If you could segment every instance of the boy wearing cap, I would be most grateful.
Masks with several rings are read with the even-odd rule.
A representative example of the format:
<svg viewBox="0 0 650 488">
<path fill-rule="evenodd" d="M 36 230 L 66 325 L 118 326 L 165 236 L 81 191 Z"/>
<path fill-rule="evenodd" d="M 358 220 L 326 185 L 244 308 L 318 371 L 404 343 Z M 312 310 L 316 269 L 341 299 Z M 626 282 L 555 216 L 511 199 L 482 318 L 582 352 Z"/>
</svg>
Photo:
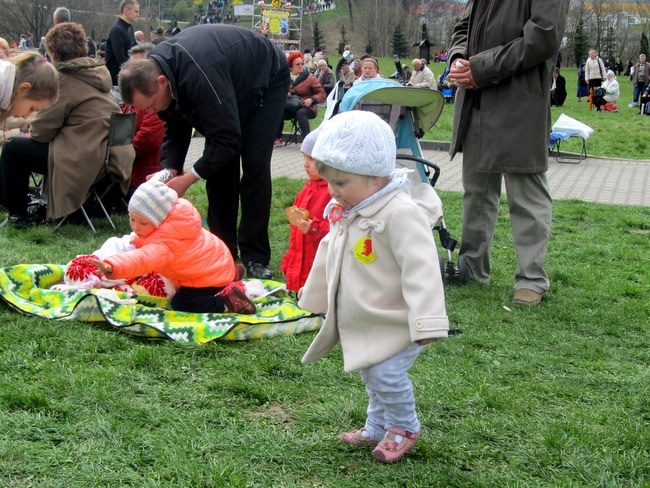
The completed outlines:
<svg viewBox="0 0 650 488">
<path fill-rule="evenodd" d="M 308 177 L 304 187 L 297 194 L 292 207 L 287 208 L 285 212 L 290 224 L 289 248 L 283 257 L 280 267 L 286 279 L 286 289 L 291 291 L 298 292 L 305 282 L 313 264 L 318 245 L 321 240 L 330 230 L 329 222 L 324 216 L 324 210 L 331 197 L 329 193 L 327 181 L 323 180 L 318 173 L 311 152 L 320 130 L 316 129 L 305 136 L 300 149 L 304 157 L 304 167 Z"/>
<path fill-rule="evenodd" d="M 188 200 L 178 197 L 175 191 L 157 179 L 151 179 L 138 187 L 130 199 L 128 208 L 135 250 L 110 256 L 101 261 L 92 261 L 109 279 L 137 277 L 150 272 L 157 272 L 171 280 L 178 288 L 171 300 L 171 307 L 175 310 L 199 313 L 220 313 L 227 312 L 247 314 L 255 314 L 255 306 L 240 288 L 228 285 L 234 280 L 240 280 L 244 269 L 237 269 L 228 248 L 220 239 L 203 228 L 200 213 Z"/>
<path fill-rule="evenodd" d="M 395 170 L 396 147 L 394 135 L 389 126 L 372 112 L 352 111 L 337 115 L 323 124 L 312 152 L 319 173 L 328 183 L 333 200 L 326 210 L 330 223 L 330 231 L 320 243 L 312 270 L 300 294 L 299 307 L 315 313 L 326 313 L 324 324 L 302 359 L 306 363 L 320 359 L 340 342 L 346 372 L 359 370 L 369 397 L 365 427 L 341 434 L 340 440 L 350 444 L 374 447 L 373 457 L 382 462 L 392 462 L 402 457 L 420 435 L 420 424 L 416 413 L 413 388 L 407 373 L 426 343 L 447 337 L 449 326 L 445 308 L 443 285 L 431 228 L 432 217 L 410 197 L 407 184 L 409 169 Z M 431 199 L 436 195 L 429 186 Z"/>
</svg>

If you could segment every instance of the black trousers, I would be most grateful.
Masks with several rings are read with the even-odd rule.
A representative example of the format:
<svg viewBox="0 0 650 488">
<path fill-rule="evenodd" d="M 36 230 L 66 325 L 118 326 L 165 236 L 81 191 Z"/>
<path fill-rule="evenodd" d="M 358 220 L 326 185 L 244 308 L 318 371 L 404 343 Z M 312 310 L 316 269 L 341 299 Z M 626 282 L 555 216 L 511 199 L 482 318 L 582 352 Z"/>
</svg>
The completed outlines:
<svg viewBox="0 0 650 488">
<path fill-rule="evenodd" d="M 276 138 L 281 138 L 285 120 L 290 120 L 293 118 L 295 118 L 297 122 L 300 129 L 300 133 L 302 134 L 303 138 L 311 132 L 309 120 L 316 118 L 317 114 L 313 112 L 310 108 L 302 107 L 293 114 L 285 111 L 283 116 L 283 120 L 280 122 Z"/>
<path fill-rule="evenodd" d="M 171 308 L 174 310 L 195 313 L 223 313 L 225 310 L 225 302 L 223 297 L 217 294 L 223 289 L 218 287 L 206 287 L 200 288 L 184 287 L 180 287 L 173 296 L 170 302 Z"/>
<path fill-rule="evenodd" d="M 207 220 L 210 230 L 225 242 L 235 259 L 241 254 L 242 262 L 255 261 L 266 265 L 270 262 L 271 252 L 268 230 L 270 215 L 272 192 L 271 172 L 270 168 L 274 140 L 278 125 L 282 118 L 289 85 L 288 71 L 282 71 L 275 79 L 271 79 L 270 84 L 262 99 L 262 103 L 249 107 L 239 107 L 242 138 L 241 157 L 241 178 L 240 174 L 240 158 L 236 157 L 222 165 L 213 176 L 206 180 L 206 189 L 209 205 Z M 241 216 L 237 227 L 238 211 L 241 202 Z"/>
<path fill-rule="evenodd" d="M 10 215 L 23 216 L 27 214 L 28 198 L 28 192 L 31 173 L 47 174 L 48 168 L 48 162 L 49 144 L 36 141 L 30 138 L 22 137 L 14 137 L 4 143 L 0 157 L 0 204 L 6 208 Z"/>
</svg>

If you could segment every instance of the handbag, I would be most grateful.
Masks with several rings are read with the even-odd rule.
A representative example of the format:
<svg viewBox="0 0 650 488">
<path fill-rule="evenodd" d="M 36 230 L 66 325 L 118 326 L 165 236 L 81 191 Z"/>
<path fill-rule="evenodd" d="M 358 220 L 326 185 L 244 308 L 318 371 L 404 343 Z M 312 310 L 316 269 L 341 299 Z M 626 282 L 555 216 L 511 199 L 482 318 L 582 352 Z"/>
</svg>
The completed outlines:
<svg viewBox="0 0 650 488">
<path fill-rule="evenodd" d="M 303 106 L 302 101 L 300 97 L 296 95 L 290 95 L 287 99 L 285 107 L 285 112 L 289 113 L 289 114 L 293 115 Z"/>
<path fill-rule="evenodd" d="M 604 97 L 606 94 L 607 93 L 605 89 L 601 87 L 597 87 L 599 88 L 595 88 L 593 94 L 594 97 Z"/>
</svg>

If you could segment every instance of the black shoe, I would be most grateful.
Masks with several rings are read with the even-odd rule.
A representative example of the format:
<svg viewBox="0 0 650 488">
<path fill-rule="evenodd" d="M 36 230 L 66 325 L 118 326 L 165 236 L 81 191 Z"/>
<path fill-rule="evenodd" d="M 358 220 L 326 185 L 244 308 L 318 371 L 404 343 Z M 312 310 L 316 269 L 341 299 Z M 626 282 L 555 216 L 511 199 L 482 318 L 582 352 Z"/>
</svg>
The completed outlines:
<svg viewBox="0 0 650 488">
<path fill-rule="evenodd" d="M 252 261 L 248 261 L 246 264 L 246 268 L 248 277 L 260 279 L 269 279 L 272 277 L 272 273 L 270 269 L 267 265 L 258 262 Z"/>
<path fill-rule="evenodd" d="M 36 224 L 29 215 L 22 215 L 22 216 L 10 214 L 0 225 L 1 228 L 6 228 L 23 229 L 29 226 Z"/>
</svg>

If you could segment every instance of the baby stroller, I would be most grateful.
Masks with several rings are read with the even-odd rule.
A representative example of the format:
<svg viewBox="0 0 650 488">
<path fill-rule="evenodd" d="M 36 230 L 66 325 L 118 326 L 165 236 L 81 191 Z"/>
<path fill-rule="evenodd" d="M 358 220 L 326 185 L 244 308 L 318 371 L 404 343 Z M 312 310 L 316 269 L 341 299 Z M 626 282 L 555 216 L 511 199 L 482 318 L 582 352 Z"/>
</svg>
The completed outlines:
<svg viewBox="0 0 650 488">
<path fill-rule="evenodd" d="M 397 157 L 397 164 L 414 170 L 411 176 L 412 187 L 425 182 L 434 188 L 441 169 L 435 164 L 423 158 L 419 140 L 437 121 L 443 109 L 445 99 L 438 91 L 402 86 L 399 82 L 388 80 L 370 80 L 362 83 L 356 83 L 345 92 L 335 113 L 356 110 L 370 111 L 378 115 L 391 126 L 396 135 Z M 458 269 L 455 264 L 453 254 L 458 241 L 449 234 L 442 214 L 433 228 L 438 234 L 441 245 L 446 251 L 446 258 L 440 258 L 443 281 L 448 282 L 458 279 Z M 441 210 L 443 202 L 439 202 Z"/>
</svg>

